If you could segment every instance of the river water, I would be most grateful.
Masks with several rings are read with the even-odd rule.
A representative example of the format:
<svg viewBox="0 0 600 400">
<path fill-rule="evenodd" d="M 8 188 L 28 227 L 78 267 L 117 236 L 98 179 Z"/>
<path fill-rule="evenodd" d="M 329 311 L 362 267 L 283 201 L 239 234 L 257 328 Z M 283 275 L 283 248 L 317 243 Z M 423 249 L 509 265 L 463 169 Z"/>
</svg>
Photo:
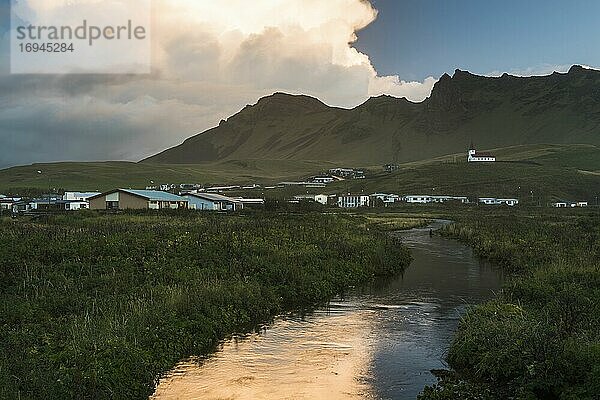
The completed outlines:
<svg viewBox="0 0 600 400">
<path fill-rule="evenodd" d="M 414 260 L 403 276 L 354 291 L 343 298 L 334 299 L 325 307 L 305 316 L 291 315 L 279 317 L 260 332 L 224 341 L 216 353 L 203 360 L 188 360 L 181 363 L 167 376 L 161 380 L 152 398 L 158 400 L 204 399 L 208 400 L 235 399 L 415 399 L 425 386 L 436 382 L 430 370 L 445 368 L 444 359 L 460 318 L 469 306 L 490 299 L 501 286 L 502 279 L 498 271 L 474 256 L 471 249 L 455 241 L 429 235 L 429 227 L 398 233 L 405 245 L 411 249 Z M 438 221 L 431 226 L 438 229 L 444 222 Z"/>
</svg>

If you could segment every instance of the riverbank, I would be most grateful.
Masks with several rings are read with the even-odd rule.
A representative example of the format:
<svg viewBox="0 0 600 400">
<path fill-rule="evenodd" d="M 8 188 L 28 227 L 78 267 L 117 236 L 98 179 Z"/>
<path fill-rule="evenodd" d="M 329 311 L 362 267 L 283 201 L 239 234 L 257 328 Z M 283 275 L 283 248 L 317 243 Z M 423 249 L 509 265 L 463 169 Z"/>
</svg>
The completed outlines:
<svg viewBox="0 0 600 400">
<path fill-rule="evenodd" d="M 575 214 L 550 212 L 535 217 L 518 211 L 511 211 L 488 215 L 457 216 L 455 224 L 445 227 L 441 233 L 469 244 L 480 255 L 494 262 L 512 275 L 497 299 L 474 308 L 463 319 L 446 359 L 454 372 L 446 373 L 438 386 L 426 390 L 420 399 L 536 399 L 593 399 L 600 391 L 600 250 L 600 217 L 593 211 Z"/>
<path fill-rule="evenodd" d="M 430 235 L 430 228 L 437 229 L 447 221 L 436 221 L 429 226 L 394 233 L 406 248 L 410 249 L 413 260 L 410 267 L 400 275 L 390 278 L 379 279 L 374 282 L 351 290 L 312 312 L 282 315 L 255 334 L 237 336 L 221 343 L 218 350 L 206 358 L 187 360 L 177 365 L 159 384 L 153 399 L 162 400 L 278 399 L 283 398 L 306 399 L 415 399 L 425 386 L 437 382 L 430 370 L 444 368 L 443 359 L 467 305 L 489 301 L 501 287 L 502 277 L 492 266 L 476 257 L 469 247 L 457 241 Z"/>
<path fill-rule="evenodd" d="M 161 215 L 156 214 L 102 215 L 84 213 L 71 216 L 56 216 L 43 221 L 0 221 L 1 326 L 3 331 L 0 341 L 0 397 L 61 399 L 76 398 L 147 398 L 152 392 L 157 378 L 187 356 L 207 354 L 220 339 L 236 332 L 244 332 L 284 311 L 311 307 L 354 285 L 365 283 L 376 277 L 397 274 L 409 265 L 411 256 L 396 240 L 376 229 L 370 229 L 363 218 L 340 215 L 303 214 L 203 215 L 192 213 Z"/>
</svg>

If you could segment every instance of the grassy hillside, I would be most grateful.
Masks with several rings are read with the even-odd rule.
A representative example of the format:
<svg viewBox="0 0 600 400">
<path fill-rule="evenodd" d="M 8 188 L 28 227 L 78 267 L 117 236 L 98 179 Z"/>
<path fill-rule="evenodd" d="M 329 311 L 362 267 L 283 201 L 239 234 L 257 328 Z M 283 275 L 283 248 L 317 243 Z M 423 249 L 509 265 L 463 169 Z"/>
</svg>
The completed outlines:
<svg viewBox="0 0 600 400">
<path fill-rule="evenodd" d="M 464 154 L 451 155 L 431 160 L 402 164 L 399 170 L 392 173 L 379 172 L 371 174 L 367 180 L 349 180 L 329 185 L 327 191 L 334 193 L 346 192 L 361 193 L 387 192 L 403 194 L 462 195 L 477 197 L 516 197 L 525 202 L 541 204 L 557 199 L 594 201 L 600 194 L 600 147 L 587 145 L 532 145 L 498 149 L 494 151 L 502 161 L 491 164 L 466 164 Z"/>
<path fill-rule="evenodd" d="M 267 160 L 247 160 L 197 165 L 159 165 L 140 163 L 118 162 L 37 164 L 0 170 L 0 193 L 21 188 L 36 188 L 42 190 L 50 188 L 74 190 L 106 190 L 117 187 L 129 187 L 138 188 L 151 185 L 151 181 L 157 183 L 188 183 L 215 184 L 265 182 L 276 182 L 310 174 L 316 171 L 329 168 L 330 164 L 323 162 Z M 38 169 L 44 173 L 38 174 Z"/>
<path fill-rule="evenodd" d="M 486 149 L 519 145 L 548 143 L 563 144 L 577 143 L 600 144 L 600 99 L 596 94 L 600 87 L 600 72 L 575 66 L 566 74 L 554 74 L 543 77 L 520 78 L 507 75 L 497 78 L 483 77 L 457 70 L 452 78 L 445 74 L 435 86 L 430 98 L 421 103 L 412 103 L 406 100 L 385 96 L 373 98 L 353 109 L 332 108 L 311 97 L 278 93 L 262 99 L 210 130 L 188 139 L 182 144 L 145 160 L 152 163 L 192 163 L 227 160 L 271 158 L 297 160 L 330 160 L 338 163 L 369 164 L 399 163 L 428 159 L 451 153 L 465 151 L 472 139 L 480 149 Z"/>
<path fill-rule="evenodd" d="M 399 170 L 393 173 L 385 173 L 381 166 L 363 166 L 369 169 L 368 180 L 349 180 L 333 184 L 324 189 L 312 189 L 308 192 L 333 194 L 347 192 L 364 193 L 385 192 L 404 194 L 441 194 L 452 195 L 517 197 L 526 202 L 542 204 L 555 199 L 595 201 L 596 196 L 600 196 L 600 147 L 591 145 L 528 145 L 497 149 L 493 152 L 503 161 L 492 164 L 466 164 L 464 152 L 431 159 L 401 164 Z M 105 190 L 116 187 L 146 187 L 152 181 L 160 183 L 241 184 L 256 183 L 265 184 L 305 178 L 341 164 L 305 161 L 283 160 L 251 160 L 191 165 L 170 165 L 146 163 L 73 163 L 43 164 L 0 170 L 0 192 L 16 191 L 20 188 L 35 188 L 46 191 L 48 187 L 72 190 Z M 283 198 L 308 191 L 303 188 L 288 188 L 279 190 L 244 191 L 235 194 Z M 42 170 L 43 174 L 38 174 L 36 170 Z"/>
</svg>

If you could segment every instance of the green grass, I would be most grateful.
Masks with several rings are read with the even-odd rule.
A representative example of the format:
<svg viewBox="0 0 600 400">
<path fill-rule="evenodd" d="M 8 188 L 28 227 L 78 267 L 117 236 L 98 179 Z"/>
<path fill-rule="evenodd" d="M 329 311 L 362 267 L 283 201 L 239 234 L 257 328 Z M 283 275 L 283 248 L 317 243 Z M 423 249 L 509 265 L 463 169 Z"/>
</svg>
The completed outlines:
<svg viewBox="0 0 600 400">
<path fill-rule="evenodd" d="M 462 240 L 471 245 L 479 255 L 486 257 L 511 274 L 498 298 L 486 304 L 475 307 L 463 319 L 448 355 L 449 365 L 457 372 L 443 379 L 439 386 L 427 389 L 421 399 L 452 399 L 456 398 L 479 399 L 595 399 L 600 390 L 600 241 L 600 215 L 593 211 L 577 213 L 549 213 L 545 215 L 530 216 L 512 211 L 508 214 L 486 215 L 472 214 L 469 218 L 458 217 L 459 222 L 443 229 L 445 235 Z M 456 393 L 466 393 L 458 398 Z"/>
<path fill-rule="evenodd" d="M 367 222 L 361 217 L 312 214 L 204 215 L 189 213 L 103 215 L 84 213 L 35 221 L 1 219 L 0 227 L 0 399 L 147 399 L 152 392 L 156 379 L 184 357 L 204 355 L 212 350 L 217 341 L 234 332 L 246 332 L 280 312 L 314 306 L 353 285 L 365 283 L 376 277 L 400 273 L 410 262 L 410 254 L 392 238 L 374 229 L 367 229 Z"/>
<path fill-rule="evenodd" d="M 386 192 L 403 194 L 460 195 L 475 197 L 516 197 L 527 203 L 538 205 L 547 205 L 551 200 L 564 199 L 574 201 L 583 200 L 594 204 L 596 196 L 600 196 L 600 178 L 597 174 L 582 172 L 584 167 L 593 172 L 600 167 L 600 149 L 594 146 L 569 145 L 555 146 L 523 146 L 498 151 L 499 159 L 510 159 L 510 161 L 487 164 L 466 163 L 463 156 L 455 162 L 453 156 L 438 159 L 405 164 L 395 173 L 382 173 L 372 174 L 367 180 L 352 180 L 336 183 L 327 190 L 347 192 Z"/>
<path fill-rule="evenodd" d="M 400 170 L 390 174 L 382 172 L 382 166 L 362 166 L 369 169 L 369 178 L 364 180 L 348 180 L 317 189 L 293 188 L 233 192 L 237 195 L 277 198 L 281 199 L 308 192 L 333 194 L 344 192 L 388 192 L 402 194 L 440 194 L 451 195 L 517 197 L 526 203 L 546 205 L 551 201 L 558 199 L 595 202 L 600 190 L 600 148 L 590 145 L 530 145 L 498 149 L 494 151 L 503 162 L 492 164 L 466 164 L 464 154 L 460 154 L 402 164 Z M 126 163 L 122 162 L 37 164 L 32 166 L 18 167 L 0 171 L 0 192 L 26 192 L 23 188 L 34 188 L 45 192 L 50 188 L 72 190 L 107 190 L 117 187 L 145 187 L 155 183 L 246 184 L 254 183 L 271 184 L 287 180 L 299 180 L 339 165 L 325 162 L 282 160 L 246 160 L 197 165 L 167 165 L 147 163 Z"/>
<path fill-rule="evenodd" d="M 208 185 L 264 183 L 275 183 L 285 180 L 292 180 L 329 167 L 327 162 L 275 160 L 247 160 L 193 165 L 176 165 L 122 162 L 61 163 L 37 164 L 0 170 L 0 192 L 14 191 L 33 188 L 47 191 L 49 187 L 58 190 L 104 191 L 119 187 L 126 188 L 141 188 L 163 183 L 195 183 Z M 37 174 L 40 169 L 43 174 Z"/>
</svg>

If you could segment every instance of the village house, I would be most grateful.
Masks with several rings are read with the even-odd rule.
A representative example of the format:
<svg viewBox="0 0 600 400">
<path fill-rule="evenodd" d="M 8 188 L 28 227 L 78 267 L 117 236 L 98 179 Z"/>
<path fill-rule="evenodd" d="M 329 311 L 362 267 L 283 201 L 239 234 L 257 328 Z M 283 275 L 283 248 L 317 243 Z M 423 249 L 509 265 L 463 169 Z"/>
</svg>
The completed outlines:
<svg viewBox="0 0 600 400">
<path fill-rule="evenodd" d="M 296 187 L 315 188 L 325 188 L 327 184 L 323 183 L 313 182 L 299 182 L 287 181 L 285 182 L 281 182 L 276 186 L 281 187 Z"/>
<path fill-rule="evenodd" d="M 328 203 L 328 195 L 322 194 L 319 194 L 315 195 L 300 195 L 294 196 L 293 200 L 297 202 L 304 201 L 313 201 L 320 204 L 327 205 Z"/>
<path fill-rule="evenodd" d="M 333 168 L 328 171 L 331 176 L 340 178 L 345 179 L 365 179 L 365 172 L 362 170 L 358 170 L 351 168 Z"/>
<path fill-rule="evenodd" d="M 0 197 L 0 211 L 8 211 L 12 210 L 14 204 L 22 200 L 21 198 L 12 197 L 8 197 L 2 196 L 4 197 Z"/>
<path fill-rule="evenodd" d="M 431 196 L 431 202 L 436 203 L 441 203 L 454 202 L 463 204 L 467 204 L 470 202 L 469 201 L 468 197 L 464 196 Z"/>
<path fill-rule="evenodd" d="M 475 148 L 475 146 L 471 142 L 470 148 L 468 152 L 468 161 L 469 163 L 478 162 L 496 162 L 496 157 L 493 155 L 489 153 L 478 152 Z"/>
<path fill-rule="evenodd" d="M 508 198 L 489 198 L 485 197 L 483 198 L 479 198 L 478 201 L 480 204 L 489 205 L 502 205 L 511 206 L 509 207 L 515 206 L 519 204 L 519 200 L 518 199 Z"/>
<path fill-rule="evenodd" d="M 404 201 L 410 204 L 424 204 L 431 203 L 432 201 L 432 196 L 424 195 L 406 195 L 408 196 L 404 196 Z"/>
<path fill-rule="evenodd" d="M 229 197 L 214 193 L 189 193 L 182 196 L 188 200 L 189 208 L 193 210 L 220 211 L 237 211 L 243 209 L 243 204 L 237 200 Z"/>
<path fill-rule="evenodd" d="M 120 189 L 114 189 L 114 190 L 94 196 L 89 198 L 90 209 L 95 210 L 114 210 L 137 209 L 151 209 L 155 210 L 166 209 L 175 209 L 188 208 L 188 200 L 182 197 L 167 192 L 148 190 Z"/>
<path fill-rule="evenodd" d="M 366 195 L 357 195 L 350 194 L 338 196 L 337 203 L 339 208 L 351 208 L 370 207 L 370 196 Z"/>
<path fill-rule="evenodd" d="M 372 200 L 372 203 L 376 205 L 378 204 L 382 204 L 386 207 L 388 206 L 402 201 L 402 199 L 399 195 L 393 194 L 375 193 L 370 196 Z"/>
<path fill-rule="evenodd" d="M 334 177 L 330 176 L 314 176 L 316 177 L 312 177 L 310 180 L 311 183 L 324 184 L 326 184 L 324 185 L 332 183 L 336 180 Z"/>
<path fill-rule="evenodd" d="M 576 202 L 572 202 L 561 201 L 553 203 L 552 202 L 552 207 L 559 208 L 579 208 L 588 207 L 589 203 L 584 201 Z"/>
<path fill-rule="evenodd" d="M 234 197 L 233 199 L 239 202 L 245 207 L 261 207 L 265 205 L 265 199 L 261 198 L 252 198 Z"/>
<path fill-rule="evenodd" d="M 98 195 L 102 193 L 98 192 L 65 192 L 62 197 L 63 200 L 68 201 L 86 201 L 91 197 L 97 196 Z"/>
</svg>

